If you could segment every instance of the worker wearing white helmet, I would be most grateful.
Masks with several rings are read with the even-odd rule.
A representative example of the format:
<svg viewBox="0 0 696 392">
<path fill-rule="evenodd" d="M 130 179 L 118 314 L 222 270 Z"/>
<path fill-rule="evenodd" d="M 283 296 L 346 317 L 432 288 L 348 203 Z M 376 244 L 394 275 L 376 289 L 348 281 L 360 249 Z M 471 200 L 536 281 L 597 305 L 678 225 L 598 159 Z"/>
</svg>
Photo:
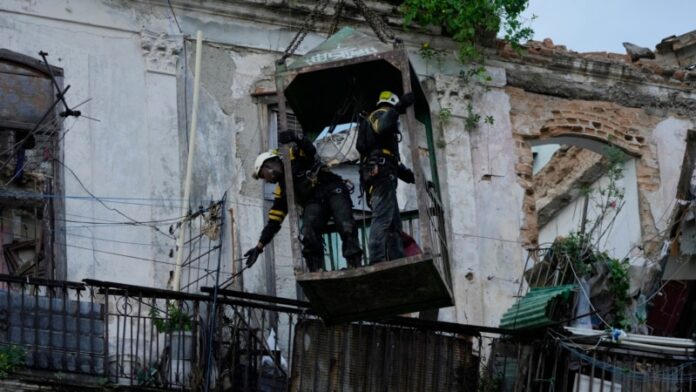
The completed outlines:
<svg viewBox="0 0 696 392">
<path fill-rule="evenodd" d="M 342 241 L 342 251 L 349 267 L 357 267 L 361 265 L 362 253 L 358 239 L 357 225 L 352 214 L 352 204 L 346 183 L 341 177 L 329 171 L 318 157 L 315 146 L 308 140 L 297 136 L 291 131 L 279 133 L 278 141 L 282 144 L 296 142 L 290 150 L 290 157 L 292 166 L 295 198 L 296 203 L 303 207 L 302 222 L 302 252 L 309 271 L 316 271 L 324 267 L 323 231 L 329 219 L 333 218 Z M 274 202 L 268 214 L 268 221 L 263 230 L 256 246 L 245 253 L 247 267 L 253 265 L 264 248 L 272 239 L 279 230 L 288 210 L 283 164 L 277 151 L 273 150 L 259 154 L 255 161 L 252 176 L 255 180 L 261 178 L 268 182 L 277 184 L 274 193 Z"/>
</svg>

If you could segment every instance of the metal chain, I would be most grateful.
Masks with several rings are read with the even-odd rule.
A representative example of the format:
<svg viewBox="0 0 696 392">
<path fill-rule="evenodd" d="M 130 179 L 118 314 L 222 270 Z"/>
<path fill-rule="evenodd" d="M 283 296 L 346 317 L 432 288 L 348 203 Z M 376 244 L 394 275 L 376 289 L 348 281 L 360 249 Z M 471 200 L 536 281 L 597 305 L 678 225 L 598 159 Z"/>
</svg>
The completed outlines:
<svg viewBox="0 0 696 392">
<path fill-rule="evenodd" d="M 380 41 L 387 43 L 393 42 L 396 45 L 400 44 L 401 40 L 397 39 L 394 33 L 384 20 L 369 9 L 363 0 L 353 0 L 353 1 L 375 33 Z"/>
<path fill-rule="evenodd" d="M 303 25 L 288 46 L 281 57 L 279 62 L 283 62 L 295 52 L 299 46 L 303 41 L 310 29 L 314 26 L 316 19 L 317 13 L 323 13 L 325 9 L 329 2 L 329 0 L 319 0 L 316 4 L 312 10 L 309 15 L 305 20 Z"/>
<path fill-rule="evenodd" d="M 392 43 L 396 46 L 401 44 L 401 40 L 396 37 L 393 31 L 387 24 L 384 19 L 372 12 L 363 0 L 352 0 L 355 4 L 380 41 L 387 43 Z M 323 14 L 331 0 L 319 0 L 316 4 L 300 29 L 283 53 L 279 60 L 280 64 L 293 54 L 301 44 L 311 28 L 313 28 L 318 14 Z M 333 23 L 329 30 L 329 34 L 333 34 L 337 29 L 341 14 L 344 4 L 344 0 L 339 0 L 336 5 Z"/>
<path fill-rule="evenodd" d="M 338 29 L 339 22 L 341 14 L 343 10 L 344 0 L 339 0 L 336 5 L 335 9 L 334 10 L 334 19 L 332 24 L 329 30 L 329 35 L 333 35 Z"/>
</svg>

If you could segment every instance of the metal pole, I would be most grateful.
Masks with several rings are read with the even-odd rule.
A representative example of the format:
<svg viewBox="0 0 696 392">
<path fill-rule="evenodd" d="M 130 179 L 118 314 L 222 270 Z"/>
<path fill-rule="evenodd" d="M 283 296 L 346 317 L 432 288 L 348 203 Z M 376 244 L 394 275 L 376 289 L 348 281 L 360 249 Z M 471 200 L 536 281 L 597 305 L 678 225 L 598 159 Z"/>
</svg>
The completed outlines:
<svg viewBox="0 0 696 392">
<path fill-rule="evenodd" d="M 202 49 L 202 32 L 199 30 L 196 37 L 196 52 L 194 78 L 194 85 L 192 109 L 192 115 L 190 133 L 186 177 L 184 187 L 184 195 L 182 203 L 182 224 L 177 241 L 177 251 L 176 264 L 172 284 L 172 288 L 175 292 L 180 290 L 184 242 L 185 242 L 185 230 L 183 224 L 188 221 L 189 209 L 189 203 L 191 188 L 193 166 L 193 162 L 197 129 L 197 111 L 199 99 L 200 75 L 200 68 Z"/>
<path fill-rule="evenodd" d="M 222 254 L 223 236 L 220 237 L 220 246 L 218 250 L 218 257 L 214 287 L 211 293 L 212 299 L 212 307 L 211 312 L 208 316 L 209 323 L 207 345 L 207 358 L 205 364 L 206 368 L 205 385 L 204 391 L 210 391 L 210 375 L 212 367 L 213 335 L 215 329 L 216 321 L 217 305 L 221 264 Z M 225 193 L 221 201 L 220 212 L 220 232 L 223 233 L 225 216 L 225 210 L 224 210 L 227 193 Z"/>
<path fill-rule="evenodd" d="M 418 148 L 418 140 L 415 128 L 415 111 L 413 105 L 407 108 L 405 119 L 408 129 L 408 133 L 410 140 L 410 150 L 417 194 L 417 201 L 419 213 L 419 221 L 421 237 L 421 246 L 423 253 L 427 255 L 432 253 L 432 239 L 430 233 L 430 223 L 427 211 L 428 211 L 425 177 L 420 162 L 420 154 Z M 407 52 L 404 50 L 399 60 L 400 70 L 402 75 L 403 91 L 404 94 L 412 92 L 411 77 L 409 60 Z"/>
<path fill-rule="evenodd" d="M 288 218 L 291 237 L 291 244 L 293 263 L 295 274 L 304 272 L 304 267 L 302 261 L 301 248 L 299 238 L 299 231 L 298 227 L 299 217 L 295 200 L 292 171 L 290 159 L 290 151 L 293 143 L 282 146 L 281 151 L 283 166 L 284 167 L 285 191 L 288 208 Z M 278 116 L 278 134 L 288 130 L 287 121 L 287 111 L 284 93 L 285 84 L 284 81 L 288 76 L 284 74 L 285 68 L 284 63 L 276 63 L 276 87 L 279 111 Z"/>
</svg>

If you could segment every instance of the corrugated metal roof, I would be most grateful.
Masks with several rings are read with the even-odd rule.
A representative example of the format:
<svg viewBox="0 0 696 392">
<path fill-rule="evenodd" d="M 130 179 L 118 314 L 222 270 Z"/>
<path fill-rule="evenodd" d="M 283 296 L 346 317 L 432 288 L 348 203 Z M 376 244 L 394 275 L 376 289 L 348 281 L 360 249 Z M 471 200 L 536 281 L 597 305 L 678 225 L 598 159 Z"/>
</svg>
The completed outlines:
<svg viewBox="0 0 696 392">
<path fill-rule="evenodd" d="M 500 325 L 501 328 L 516 329 L 529 329 L 542 327 L 553 324 L 556 320 L 551 319 L 551 304 L 557 299 L 564 301 L 568 300 L 571 292 L 575 290 L 577 286 L 573 284 L 559 286 L 538 288 L 532 288 L 528 294 L 519 300 L 503 315 Z"/>
</svg>

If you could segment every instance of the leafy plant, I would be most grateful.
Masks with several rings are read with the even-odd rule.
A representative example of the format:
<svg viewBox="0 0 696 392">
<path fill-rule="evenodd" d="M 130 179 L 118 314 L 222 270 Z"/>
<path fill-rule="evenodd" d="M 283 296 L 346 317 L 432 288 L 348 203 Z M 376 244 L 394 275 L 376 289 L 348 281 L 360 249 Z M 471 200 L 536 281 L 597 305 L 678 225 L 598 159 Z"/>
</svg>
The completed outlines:
<svg viewBox="0 0 696 392">
<path fill-rule="evenodd" d="M 435 48 L 431 46 L 429 42 L 424 42 L 421 46 L 418 51 L 420 56 L 427 61 L 435 60 L 439 67 L 441 65 L 446 53 L 445 50 Z"/>
<path fill-rule="evenodd" d="M 558 253 L 566 260 L 572 263 L 574 270 L 579 277 L 588 277 L 593 271 L 593 265 L 600 263 L 606 266 L 608 287 L 612 300 L 613 320 L 611 326 L 629 331 L 631 327 L 629 311 L 633 299 L 628 295 L 630 287 L 629 264 L 627 259 L 622 260 L 612 257 L 606 251 L 600 251 L 600 241 L 610 230 L 615 219 L 624 204 L 625 189 L 618 184 L 623 175 L 625 155 L 621 150 L 615 147 L 609 147 L 604 150 L 605 174 L 608 180 L 607 185 L 594 190 L 587 186 L 582 188 L 580 194 L 592 198 L 598 211 L 594 222 L 585 222 L 590 224 L 590 229 L 584 232 L 573 232 L 554 244 L 553 250 Z"/>
<path fill-rule="evenodd" d="M 155 307 L 151 307 L 149 314 L 152 318 L 152 322 L 159 333 L 169 333 L 180 330 L 185 331 L 191 330 L 192 326 L 191 316 L 187 312 L 186 313 L 180 303 L 178 307 L 175 303 L 171 302 L 167 304 L 167 312 L 166 317 L 161 317 L 159 309 Z"/>
<path fill-rule="evenodd" d="M 613 302 L 615 315 L 614 322 L 614 327 L 620 328 L 626 330 L 630 330 L 631 325 L 629 317 L 628 310 L 632 302 L 632 300 L 628 294 L 630 286 L 630 278 L 628 272 L 629 262 L 625 259 L 621 261 L 617 259 L 609 257 L 604 252 L 603 259 L 609 270 L 609 289 L 613 296 Z"/>
<path fill-rule="evenodd" d="M 504 39 L 508 41 L 515 47 L 519 47 L 521 42 L 532 37 L 533 31 L 521 18 L 521 13 L 528 7 L 528 0 L 405 0 L 401 7 L 404 17 L 404 24 L 408 26 L 415 22 L 424 26 L 432 25 L 443 28 L 443 33 L 449 36 L 460 45 L 459 52 L 459 58 L 463 62 L 481 58 L 481 53 L 475 46 L 490 41 L 500 31 L 504 31 Z"/>
<path fill-rule="evenodd" d="M 8 374 L 24 366 L 26 355 L 25 351 L 22 347 L 14 345 L 0 346 L 0 379 L 7 378 Z"/>
<path fill-rule="evenodd" d="M 479 65 L 479 66 L 470 67 L 466 69 L 460 70 L 458 77 L 462 84 L 467 84 L 471 82 L 476 82 L 481 83 L 488 82 L 492 80 L 492 78 L 484 66 Z"/>
<path fill-rule="evenodd" d="M 465 119 L 465 129 L 470 132 L 474 130 L 478 125 L 481 119 L 481 115 L 474 112 L 472 103 L 470 101 L 467 105 L 467 115 Z"/>
<path fill-rule="evenodd" d="M 451 120 L 452 114 L 451 108 L 448 107 L 444 107 L 440 109 L 439 114 L 440 121 L 444 124 L 446 124 Z"/>
</svg>

